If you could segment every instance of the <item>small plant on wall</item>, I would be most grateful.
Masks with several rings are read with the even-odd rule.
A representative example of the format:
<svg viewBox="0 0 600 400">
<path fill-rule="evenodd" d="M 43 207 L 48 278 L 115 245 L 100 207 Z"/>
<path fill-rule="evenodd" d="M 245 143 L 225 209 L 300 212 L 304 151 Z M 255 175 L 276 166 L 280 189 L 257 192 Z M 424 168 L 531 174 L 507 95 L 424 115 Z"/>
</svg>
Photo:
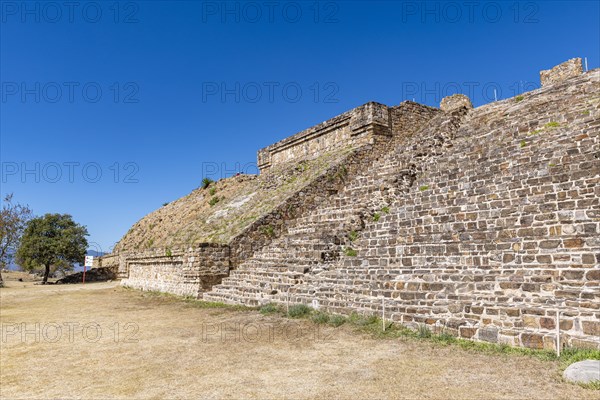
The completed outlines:
<svg viewBox="0 0 600 400">
<path fill-rule="evenodd" d="M 274 228 L 270 225 L 265 226 L 261 227 L 261 232 L 268 237 L 271 238 L 275 236 Z"/>
</svg>

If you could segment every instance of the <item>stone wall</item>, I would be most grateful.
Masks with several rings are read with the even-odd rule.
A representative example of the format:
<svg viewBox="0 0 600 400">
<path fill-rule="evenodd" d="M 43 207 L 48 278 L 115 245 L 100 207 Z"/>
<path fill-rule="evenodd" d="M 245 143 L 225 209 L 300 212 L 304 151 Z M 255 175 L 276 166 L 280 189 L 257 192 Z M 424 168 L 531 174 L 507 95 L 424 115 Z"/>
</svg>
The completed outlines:
<svg viewBox="0 0 600 400">
<path fill-rule="evenodd" d="M 535 348 L 553 349 L 556 345 L 556 323 L 558 314 L 562 346 L 600 347 L 600 95 L 600 69 L 512 98 L 470 110 L 467 104 L 436 115 L 417 134 L 399 135 L 400 142 L 390 142 L 387 153 L 363 162 L 370 164 L 349 178 L 340 189 L 321 199 L 316 207 L 285 222 L 285 233 L 241 264 L 221 283 L 203 296 L 207 300 L 258 305 L 270 302 L 307 304 L 339 314 L 358 313 L 381 315 L 384 301 L 387 317 L 411 327 L 421 323 L 465 338 Z"/>
<path fill-rule="evenodd" d="M 574 58 L 556 66 L 549 70 L 544 70 L 540 71 L 540 78 L 542 86 L 550 85 L 556 83 L 561 82 L 567 79 L 575 77 L 583 73 L 582 60 L 581 58 Z"/>
<path fill-rule="evenodd" d="M 420 324 L 470 339 L 536 348 L 555 348 L 557 313 L 562 345 L 600 347 L 600 154 L 600 70 L 582 74 L 570 65 L 551 70 L 542 89 L 473 109 L 469 99 L 461 95 L 443 99 L 440 110 L 407 101 L 394 108 L 371 102 L 259 151 L 258 157 L 263 177 L 273 175 L 274 167 L 314 157 L 334 149 L 350 148 L 302 187 L 226 243 L 207 245 L 167 255 L 165 250 L 110 255 L 101 261 L 118 269 L 126 286 L 193 296 L 235 304 L 302 303 L 343 315 L 353 312 L 381 315 L 384 303 L 387 317 L 410 327 Z"/>
<path fill-rule="evenodd" d="M 325 152 L 345 146 L 356 147 L 366 144 L 373 144 L 378 135 L 391 136 L 391 124 L 388 107 L 382 104 L 370 102 L 280 141 L 258 151 L 257 157 L 259 170 L 263 172 L 273 165 L 288 162 L 294 160 L 300 160 L 317 157 Z"/>
<path fill-rule="evenodd" d="M 196 248 L 192 248 L 185 251 L 173 251 L 166 249 L 156 249 L 141 253 L 131 254 L 123 258 L 125 271 L 126 278 L 122 280 L 122 286 L 145 290 L 152 290 L 186 296 L 198 297 L 202 293 L 208 290 L 213 286 L 221 282 L 222 278 L 228 275 L 230 267 L 229 260 L 229 247 L 215 244 L 204 244 Z"/>
</svg>

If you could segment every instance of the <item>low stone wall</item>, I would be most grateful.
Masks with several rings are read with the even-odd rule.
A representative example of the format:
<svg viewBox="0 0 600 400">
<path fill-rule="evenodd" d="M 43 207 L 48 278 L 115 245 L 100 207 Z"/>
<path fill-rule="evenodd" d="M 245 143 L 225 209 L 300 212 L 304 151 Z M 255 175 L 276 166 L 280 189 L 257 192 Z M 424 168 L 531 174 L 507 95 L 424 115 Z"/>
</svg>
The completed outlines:
<svg viewBox="0 0 600 400">
<path fill-rule="evenodd" d="M 349 146 L 356 147 L 366 144 L 373 144 L 377 135 L 391 136 L 391 124 L 388 106 L 382 104 L 370 102 L 296 134 L 258 151 L 257 159 L 259 168 L 261 172 L 268 170 L 271 166 L 293 160 L 300 160 L 317 157 L 328 151 Z"/>
<path fill-rule="evenodd" d="M 123 286 L 144 290 L 152 290 L 186 296 L 198 297 L 229 274 L 229 247 L 224 245 L 210 244 L 202 244 L 197 248 L 180 251 L 173 251 L 162 249 L 133 254 L 120 258 L 125 260 L 127 275 L 122 281 Z"/>
</svg>

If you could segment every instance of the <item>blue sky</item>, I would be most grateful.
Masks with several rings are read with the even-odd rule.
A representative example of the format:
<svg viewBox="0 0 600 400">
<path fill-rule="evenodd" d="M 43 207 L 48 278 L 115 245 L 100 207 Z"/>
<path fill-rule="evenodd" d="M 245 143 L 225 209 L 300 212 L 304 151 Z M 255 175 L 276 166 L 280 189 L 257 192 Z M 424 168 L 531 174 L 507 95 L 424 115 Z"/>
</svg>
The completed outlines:
<svg viewBox="0 0 600 400">
<path fill-rule="evenodd" d="M 218 178 L 236 171 L 255 172 L 256 150 L 370 100 L 392 105 L 408 99 L 437 107 L 442 96 L 460 92 L 469 94 L 476 106 L 493 101 L 494 88 L 499 99 L 539 87 L 539 71 L 574 57 L 587 57 L 589 69 L 597 68 L 600 60 L 600 10 L 598 1 L 538 2 L 302 1 L 242 2 L 196 1 L 81 1 L 75 7 L 66 2 L 18 2 L 0 1 L 0 156 L 2 164 L 1 196 L 14 191 L 16 201 L 29 204 L 38 215 L 50 212 L 68 213 L 89 229 L 91 246 L 106 251 L 141 217 L 168 202 L 185 195 L 198 186 L 203 176 Z"/>
</svg>

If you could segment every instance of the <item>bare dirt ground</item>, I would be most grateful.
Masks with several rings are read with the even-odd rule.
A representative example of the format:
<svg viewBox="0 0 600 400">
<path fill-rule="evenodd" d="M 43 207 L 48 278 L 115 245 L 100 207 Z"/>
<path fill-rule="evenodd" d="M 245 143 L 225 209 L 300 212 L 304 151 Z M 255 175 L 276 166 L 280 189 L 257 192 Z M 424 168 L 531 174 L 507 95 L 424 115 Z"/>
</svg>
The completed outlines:
<svg viewBox="0 0 600 400">
<path fill-rule="evenodd" d="M 9 275 L 6 288 L 0 290 L 0 321 L 2 328 L 0 347 L 0 399 L 36 398 L 62 398 L 100 399 L 117 398 L 153 399 L 239 398 L 407 399 L 597 399 L 598 392 L 562 382 L 558 363 L 517 355 L 489 355 L 412 339 L 375 339 L 344 325 L 337 328 L 272 316 L 264 316 L 255 311 L 226 308 L 203 308 L 176 298 L 160 296 L 120 288 L 117 282 L 53 286 L 36 286 L 31 282 L 19 282 Z"/>
</svg>

